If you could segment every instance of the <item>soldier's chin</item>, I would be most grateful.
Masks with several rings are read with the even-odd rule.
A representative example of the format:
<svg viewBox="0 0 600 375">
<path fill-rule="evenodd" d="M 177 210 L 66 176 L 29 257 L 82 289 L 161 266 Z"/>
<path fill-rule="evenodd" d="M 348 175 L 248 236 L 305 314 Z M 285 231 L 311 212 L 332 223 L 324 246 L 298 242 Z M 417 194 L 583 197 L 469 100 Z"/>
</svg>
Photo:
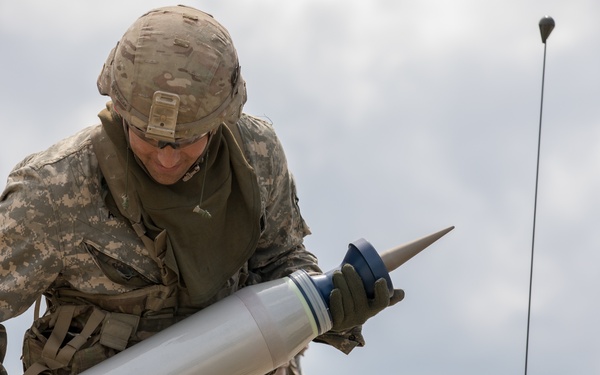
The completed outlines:
<svg viewBox="0 0 600 375">
<path fill-rule="evenodd" d="M 153 170 L 149 170 L 148 172 L 151 178 L 156 182 L 162 185 L 172 185 L 180 181 L 184 173 L 179 172 L 179 171 L 171 173 L 160 172 Z"/>
</svg>

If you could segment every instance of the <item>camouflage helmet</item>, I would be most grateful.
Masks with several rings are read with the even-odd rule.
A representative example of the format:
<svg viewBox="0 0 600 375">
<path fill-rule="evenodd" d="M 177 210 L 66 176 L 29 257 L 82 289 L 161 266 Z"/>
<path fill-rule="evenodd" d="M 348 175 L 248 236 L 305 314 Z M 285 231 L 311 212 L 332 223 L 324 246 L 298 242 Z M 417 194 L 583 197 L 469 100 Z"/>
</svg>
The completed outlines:
<svg viewBox="0 0 600 375">
<path fill-rule="evenodd" d="M 143 131 L 147 137 L 169 142 L 198 136 L 212 130 L 224 122 L 234 123 L 239 119 L 246 97 L 245 83 L 241 75 L 237 54 L 228 31 L 209 14 L 187 6 L 171 6 L 152 10 L 142 16 L 132 24 L 111 52 L 98 78 L 97 84 L 100 94 L 110 96 L 116 110 L 127 123 Z"/>
</svg>

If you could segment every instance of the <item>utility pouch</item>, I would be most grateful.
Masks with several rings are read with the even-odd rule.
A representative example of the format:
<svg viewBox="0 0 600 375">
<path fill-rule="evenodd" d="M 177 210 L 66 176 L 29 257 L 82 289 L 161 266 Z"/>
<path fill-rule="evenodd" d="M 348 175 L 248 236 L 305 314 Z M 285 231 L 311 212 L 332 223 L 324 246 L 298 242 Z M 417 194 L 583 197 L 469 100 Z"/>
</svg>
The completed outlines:
<svg viewBox="0 0 600 375">
<path fill-rule="evenodd" d="M 25 375 L 49 374 L 68 375 L 78 374 L 83 371 L 114 355 L 125 348 L 130 337 L 137 328 L 139 317 L 133 315 L 117 313 L 109 313 L 89 305 L 62 305 L 52 312 L 35 321 L 33 325 L 25 334 L 23 345 L 23 363 L 26 370 Z"/>
<path fill-rule="evenodd" d="M 7 373 L 5 369 L 2 364 L 3 363 L 7 348 L 7 333 L 5 328 L 1 323 L 0 326 L 0 375 L 7 375 Z"/>
<path fill-rule="evenodd" d="M 124 350 L 127 346 L 130 338 L 137 330 L 140 319 L 140 317 L 135 315 L 118 313 L 107 313 L 107 315 L 101 329 L 100 340 L 100 344 L 113 349 L 120 351 Z"/>
<path fill-rule="evenodd" d="M 4 358 L 6 353 L 8 341 L 7 338 L 7 333 L 5 328 L 4 325 L 0 324 L 0 363 L 1 365 L 4 360 Z"/>
</svg>

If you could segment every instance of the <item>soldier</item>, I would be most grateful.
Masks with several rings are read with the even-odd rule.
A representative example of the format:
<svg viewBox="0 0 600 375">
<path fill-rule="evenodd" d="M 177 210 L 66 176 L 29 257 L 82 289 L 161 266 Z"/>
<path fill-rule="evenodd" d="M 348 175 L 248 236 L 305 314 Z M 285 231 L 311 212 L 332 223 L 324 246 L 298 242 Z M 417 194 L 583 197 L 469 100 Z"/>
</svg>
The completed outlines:
<svg viewBox="0 0 600 375">
<path fill-rule="evenodd" d="M 316 257 L 305 249 L 302 238 L 310 233 L 300 213 L 295 184 L 279 141 L 270 123 L 241 112 L 247 95 L 235 49 L 227 30 L 209 15 L 191 7 L 175 6 L 151 10 L 134 22 L 111 52 L 98 78 L 98 91 L 111 99 L 99 114 L 100 124 L 83 130 L 41 152 L 29 156 L 12 169 L 0 201 L 0 322 L 20 314 L 44 295 L 48 310 L 26 332 L 23 345 L 23 366 L 26 374 L 76 374 L 248 285 L 284 277 L 299 269 L 320 273 Z M 385 285 L 380 283 L 374 299 L 368 300 L 363 288 L 344 281 L 357 275 L 349 266 L 337 280 L 332 296 L 333 329 L 314 340 L 332 345 L 346 353 L 364 344 L 360 325 L 384 308 L 402 299 L 404 293 L 398 289 L 390 299 Z M 274 370 L 272 374 L 300 374 L 299 354 L 286 365 Z M 6 346 L 6 337 L 0 324 L 0 362 Z M 361 309 L 347 308 L 355 302 Z"/>
</svg>

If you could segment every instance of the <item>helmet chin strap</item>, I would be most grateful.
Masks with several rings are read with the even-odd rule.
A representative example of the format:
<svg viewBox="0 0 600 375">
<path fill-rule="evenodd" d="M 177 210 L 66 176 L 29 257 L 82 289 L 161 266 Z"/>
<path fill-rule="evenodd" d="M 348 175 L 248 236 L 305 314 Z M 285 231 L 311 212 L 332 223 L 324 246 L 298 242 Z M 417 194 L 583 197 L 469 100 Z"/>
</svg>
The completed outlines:
<svg viewBox="0 0 600 375">
<path fill-rule="evenodd" d="M 200 164 L 201 164 L 203 160 L 202 159 L 198 159 L 190 169 L 186 172 L 182 178 L 182 181 L 185 182 L 189 181 L 196 173 L 200 171 Z"/>
<path fill-rule="evenodd" d="M 200 166 L 208 157 L 208 153 L 213 137 L 213 135 L 216 131 L 216 129 L 209 131 L 208 135 L 209 139 L 208 140 L 205 149 L 193 165 L 187 171 L 182 178 L 182 181 L 185 182 L 189 181 L 194 175 L 200 171 Z M 205 170 L 205 174 L 204 179 L 206 176 L 206 167 Z"/>
<path fill-rule="evenodd" d="M 209 211 L 202 208 L 201 208 L 203 201 L 204 187 L 205 189 L 207 170 L 209 168 L 204 168 L 202 186 L 201 190 L 199 204 L 194 207 L 193 212 L 198 214 L 205 218 L 210 219 L 212 216 Z M 208 158 L 208 147 L 207 149 L 206 158 L 203 157 L 200 163 Z M 200 168 L 199 164 L 196 164 L 198 171 Z"/>
</svg>

